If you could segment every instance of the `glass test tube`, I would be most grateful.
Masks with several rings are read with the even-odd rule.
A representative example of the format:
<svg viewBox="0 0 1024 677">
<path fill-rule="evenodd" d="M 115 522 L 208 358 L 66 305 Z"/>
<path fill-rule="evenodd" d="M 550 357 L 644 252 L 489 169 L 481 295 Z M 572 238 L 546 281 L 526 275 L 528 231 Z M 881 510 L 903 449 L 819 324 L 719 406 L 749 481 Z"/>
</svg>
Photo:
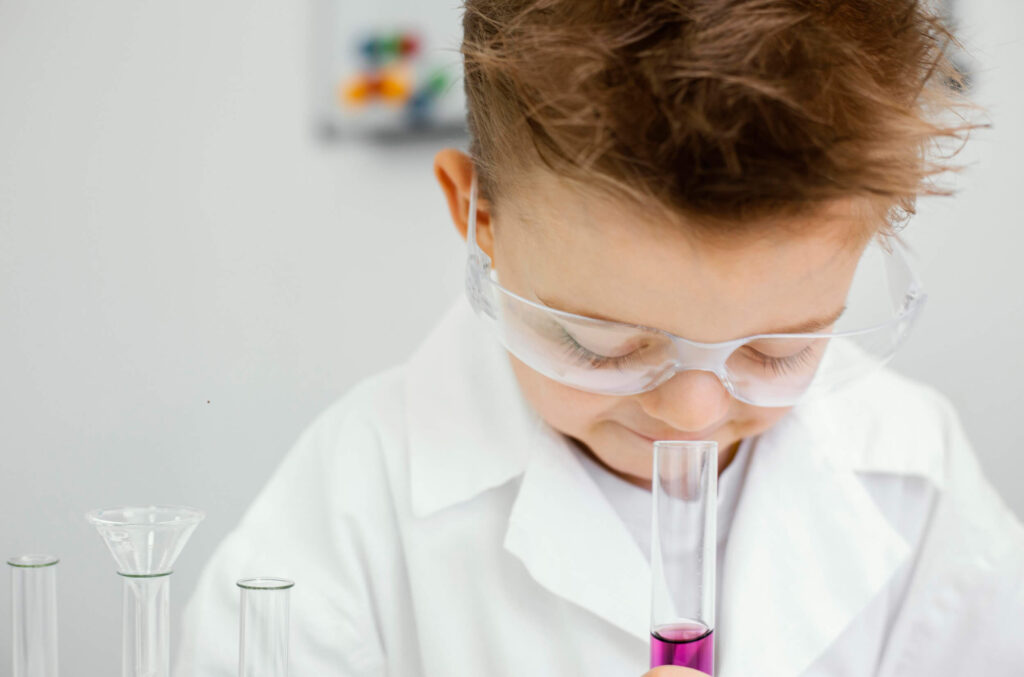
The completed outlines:
<svg viewBox="0 0 1024 677">
<path fill-rule="evenodd" d="M 287 677 L 289 657 L 289 619 L 290 591 L 295 583 L 286 579 L 264 577 L 238 580 L 237 585 L 241 589 L 240 618 L 239 677 Z"/>
<path fill-rule="evenodd" d="M 56 568 L 58 558 L 47 555 L 22 555 L 7 560 L 11 570 L 12 632 L 12 677 L 58 677 L 58 667 Z"/>
<path fill-rule="evenodd" d="M 651 666 L 672 665 L 688 667 L 713 675 L 716 553 L 717 479 L 718 475 L 717 443 L 705 441 L 656 441 L 654 445 L 654 462 L 652 480 L 652 544 L 651 561 L 652 575 Z"/>
</svg>

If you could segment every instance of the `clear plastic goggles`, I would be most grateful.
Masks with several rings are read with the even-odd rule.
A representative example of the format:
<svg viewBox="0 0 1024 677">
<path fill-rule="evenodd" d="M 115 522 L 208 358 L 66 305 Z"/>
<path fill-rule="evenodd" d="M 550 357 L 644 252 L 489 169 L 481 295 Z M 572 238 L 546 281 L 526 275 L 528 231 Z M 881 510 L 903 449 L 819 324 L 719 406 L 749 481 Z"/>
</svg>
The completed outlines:
<svg viewBox="0 0 1024 677">
<path fill-rule="evenodd" d="M 467 296 L 476 313 L 491 324 L 501 344 L 523 363 L 543 375 L 574 388 L 598 394 L 625 396 L 653 390 L 680 372 L 698 370 L 714 374 L 733 398 L 762 408 L 790 406 L 809 394 L 833 389 L 887 363 L 904 340 L 927 297 L 895 237 L 868 245 L 855 273 L 843 318 L 828 333 L 760 334 L 717 343 L 700 343 L 655 328 L 597 319 L 562 311 L 523 298 L 501 286 L 489 258 L 476 244 L 476 177 L 471 190 L 467 239 L 469 249 L 466 276 Z"/>
</svg>

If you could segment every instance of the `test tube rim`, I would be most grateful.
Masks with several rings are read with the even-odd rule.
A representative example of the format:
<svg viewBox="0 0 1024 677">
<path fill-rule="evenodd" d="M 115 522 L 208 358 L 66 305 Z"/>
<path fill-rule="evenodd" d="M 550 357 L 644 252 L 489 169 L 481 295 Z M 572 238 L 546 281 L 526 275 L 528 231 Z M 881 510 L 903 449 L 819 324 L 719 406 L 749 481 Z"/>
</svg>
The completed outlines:
<svg viewBox="0 0 1024 677">
<path fill-rule="evenodd" d="M 654 447 L 661 448 L 684 446 L 691 447 L 703 447 L 713 445 L 717 446 L 717 442 L 712 440 L 658 440 L 653 442 Z"/>
<path fill-rule="evenodd" d="M 270 577 L 264 576 L 262 577 L 256 577 L 240 579 L 235 584 L 240 588 L 246 590 L 254 590 L 261 591 L 266 590 L 270 591 L 277 590 L 286 590 L 292 588 L 295 584 L 293 580 L 276 577 Z M 262 582 L 273 583 L 273 585 L 258 585 L 257 582 Z"/>
<path fill-rule="evenodd" d="M 56 565 L 61 561 L 57 556 L 42 554 L 27 554 L 10 557 L 7 561 L 7 565 L 17 568 L 44 568 Z M 32 563 L 16 561 L 20 559 L 28 559 L 31 558 L 39 558 L 40 561 Z"/>
</svg>

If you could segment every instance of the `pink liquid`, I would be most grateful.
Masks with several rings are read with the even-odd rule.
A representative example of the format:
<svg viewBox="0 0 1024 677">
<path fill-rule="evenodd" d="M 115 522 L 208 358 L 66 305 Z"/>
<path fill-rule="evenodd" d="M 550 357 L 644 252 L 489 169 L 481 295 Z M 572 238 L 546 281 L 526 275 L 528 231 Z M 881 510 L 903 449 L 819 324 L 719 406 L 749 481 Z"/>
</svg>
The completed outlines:
<svg viewBox="0 0 1024 677">
<path fill-rule="evenodd" d="M 690 622 L 659 626 L 652 632 L 651 647 L 651 668 L 666 665 L 682 666 L 699 670 L 709 675 L 713 675 L 713 659 L 714 653 L 713 630 L 698 622 Z"/>
</svg>

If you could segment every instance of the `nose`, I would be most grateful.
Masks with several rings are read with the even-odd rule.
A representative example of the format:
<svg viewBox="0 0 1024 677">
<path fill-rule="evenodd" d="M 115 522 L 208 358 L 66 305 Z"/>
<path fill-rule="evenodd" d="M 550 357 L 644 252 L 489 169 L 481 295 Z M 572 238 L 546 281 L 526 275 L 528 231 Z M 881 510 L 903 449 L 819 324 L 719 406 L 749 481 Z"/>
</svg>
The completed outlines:
<svg viewBox="0 0 1024 677">
<path fill-rule="evenodd" d="M 658 387 L 639 396 L 641 406 L 648 415 L 663 421 L 677 430 L 684 432 L 698 432 L 712 426 L 722 420 L 727 414 L 731 401 L 731 397 L 719 378 L 711 372 L 695 370 L 680 372 Z"/>
</svg>

